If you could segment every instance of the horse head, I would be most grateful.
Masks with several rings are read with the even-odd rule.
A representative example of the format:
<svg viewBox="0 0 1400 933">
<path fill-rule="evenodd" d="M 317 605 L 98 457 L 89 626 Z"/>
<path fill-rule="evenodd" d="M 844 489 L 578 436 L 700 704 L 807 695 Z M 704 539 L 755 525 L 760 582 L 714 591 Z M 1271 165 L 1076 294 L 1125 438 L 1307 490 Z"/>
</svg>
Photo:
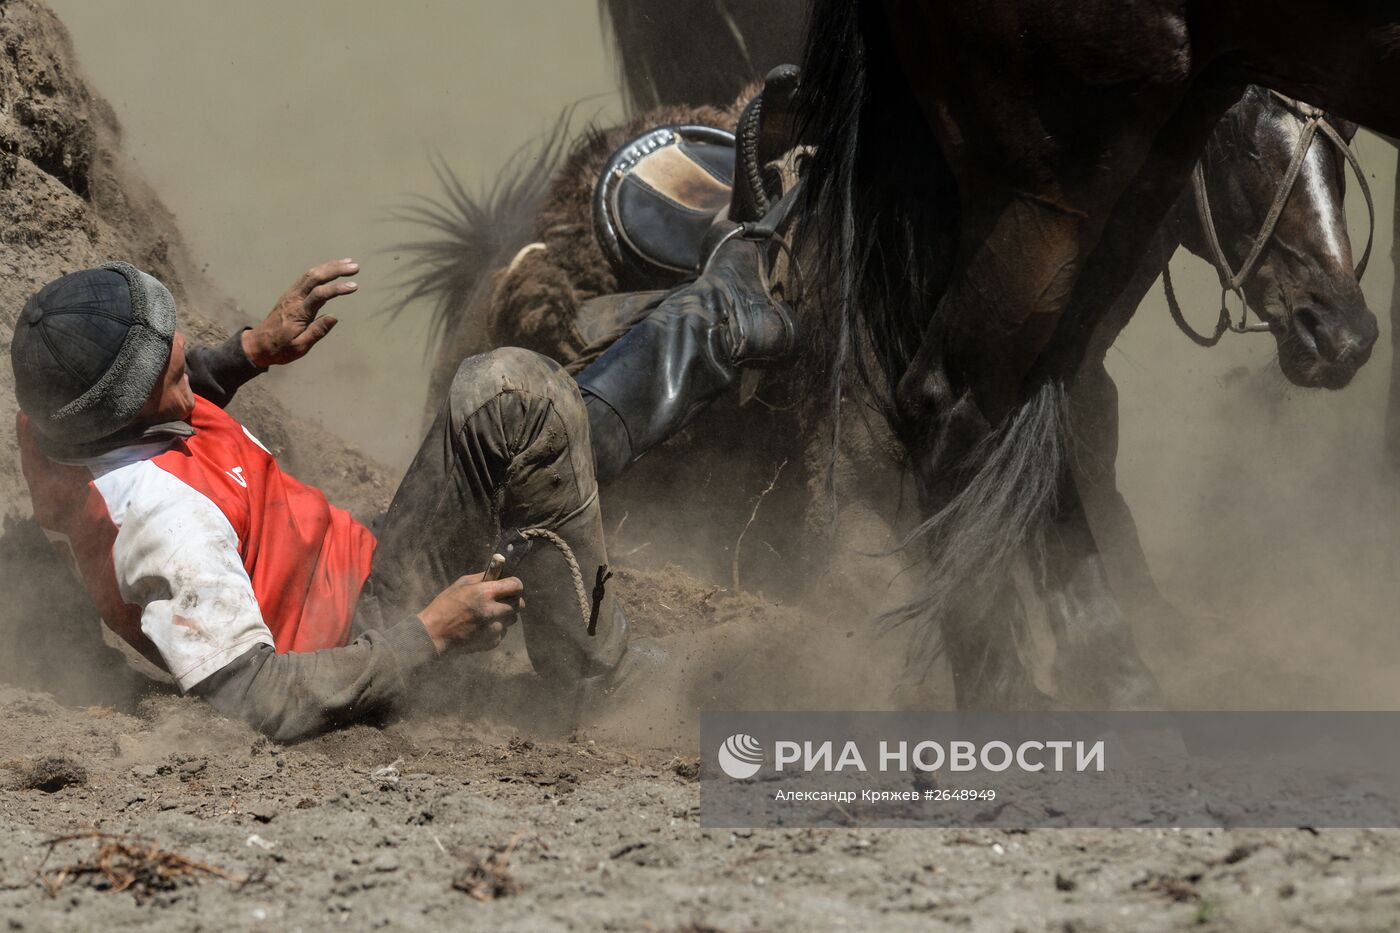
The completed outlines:
<svg viewBox="0 0 1400 933">
<path fill-rule="evenodd" d="M 1355 126 L 1297 104 L 1266 89 L 1251 86 L 1239 103 L 1226 113 L 1204 152 L 1192 192 L 1188 191 L 1173 209 L 1186 247 L 1220 266 L 1223 284 L 1233 277 L 1276 341 L 1284 376 L 1298 386 L 1342 389 L 1369 358 L 1378 334 L 1377 322 L 1361 291 L 1347 229 L 1343 199 L 1347 161 L 1342 149 L 1356 132 Z M 1212 226 L 1218 238 L 1218 254 L 1209 240 Z"/>
</svg>

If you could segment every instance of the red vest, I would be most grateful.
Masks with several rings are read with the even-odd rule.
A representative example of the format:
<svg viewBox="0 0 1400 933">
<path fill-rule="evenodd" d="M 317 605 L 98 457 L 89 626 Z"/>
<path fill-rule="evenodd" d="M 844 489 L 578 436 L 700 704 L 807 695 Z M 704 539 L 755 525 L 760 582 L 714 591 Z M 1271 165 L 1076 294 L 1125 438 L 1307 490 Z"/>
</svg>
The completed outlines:
<svg viewBox="0 0 1400 933">
<path fill-rule="evenodd" d="M 256 642 L 270 642 L 278 652 L 307 651 L 344 645 L 361 588 L 369 572 L 376 540 L 346 512 L 330 505 L 322 492 L 282 472 L 275 459 L 239 422 L 211 402 L 198 397 L 192 418 L 194 436 L 154 445 L 134 445 L 73 465 L 55 463 L 38 450 L 26 417 L 19 420 L 22 463 L 38 522 L 58 545 L 65 546 L 107 625 L 190 687 Z"/>
</svg>

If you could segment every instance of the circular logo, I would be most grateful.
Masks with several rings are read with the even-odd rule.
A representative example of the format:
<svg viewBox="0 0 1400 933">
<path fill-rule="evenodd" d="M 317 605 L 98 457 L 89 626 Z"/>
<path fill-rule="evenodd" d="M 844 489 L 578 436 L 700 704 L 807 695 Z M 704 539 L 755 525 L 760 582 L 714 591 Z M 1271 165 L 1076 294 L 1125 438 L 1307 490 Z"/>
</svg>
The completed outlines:
<svg viewBox="0 0 1400 933">
<path fill-rule="evenodd" d="M 764 759 L 763 749 L 758 740 L 747 734 L 739 733 L 731 736 L 723 743 L 718 753 L 718 762 L 723 772 L 731 778 L 738 780 L 750 779 L 761 769 Z"/>
</svg>

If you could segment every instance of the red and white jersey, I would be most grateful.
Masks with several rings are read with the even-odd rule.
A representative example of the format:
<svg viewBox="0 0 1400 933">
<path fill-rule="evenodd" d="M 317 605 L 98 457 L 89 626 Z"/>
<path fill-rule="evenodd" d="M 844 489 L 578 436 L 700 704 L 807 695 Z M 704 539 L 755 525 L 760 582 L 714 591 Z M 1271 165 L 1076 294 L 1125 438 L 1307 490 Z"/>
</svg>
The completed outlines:
<svg viewBox="0 0 1400 933">
<path fill-rule="evenodd" d="M 354 609 L 369 570 L 376 540 L 346 512 L 330 505 L 322 492 L 284 473 L 270 452 L 236 420 L 205 398 L 196 398 L 192 436 L 124 447 L 81 462 L 55 463 L 37 448 L 27 419 L 20 415 L 19 432 L 23 468 L 40 526 L 70 557 L 107 625 L 188 690 L 260 642 L 280 652 L 309 651 L 345 645 Z"/>
</svg>

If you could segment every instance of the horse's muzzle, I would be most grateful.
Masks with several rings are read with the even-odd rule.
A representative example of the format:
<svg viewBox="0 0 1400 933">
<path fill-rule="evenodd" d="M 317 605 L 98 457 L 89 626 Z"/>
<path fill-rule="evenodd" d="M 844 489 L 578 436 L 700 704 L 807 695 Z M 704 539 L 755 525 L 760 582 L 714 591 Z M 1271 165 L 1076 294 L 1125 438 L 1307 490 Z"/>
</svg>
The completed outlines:
<svg viewBox="0 0 1400 933">
<path fill-rule="evenodd" d="M 1351 314 L 1323 313 L 1306 306 L 1294 310 L 1279 339 L 1280 362 L 1285 375 L 1293 383 L 1301 386 L 1334 389 L 1345 387 L 1369 359 L 1379 335 L 1378 324 L 1374 314 L 1364 307 Z"/>
</svg>

